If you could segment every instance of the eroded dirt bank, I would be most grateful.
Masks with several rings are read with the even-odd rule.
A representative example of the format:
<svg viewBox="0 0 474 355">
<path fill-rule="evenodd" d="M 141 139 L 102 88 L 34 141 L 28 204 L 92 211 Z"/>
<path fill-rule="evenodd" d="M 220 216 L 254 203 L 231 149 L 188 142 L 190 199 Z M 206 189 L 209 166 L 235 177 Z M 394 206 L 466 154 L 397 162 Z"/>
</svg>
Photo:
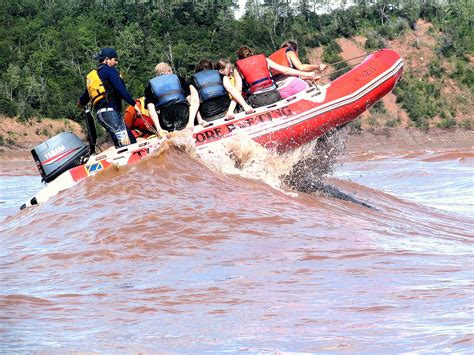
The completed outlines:
<svg viewBox="0 0 474 355">
<path fill-rule="evenodd" d="M 474 149 L 474 130 L 452 129 L 432 129 L 425 131 L 413 128 L 385 128 L 378 131 L 363 131 L 359 134 L 353 134 L 349 135 L 346 148 L 348 152 L 363 152 L 364 150 L 376 152 L 392 152 L 408 150 L 432 150 L 455 149 Z"/>
</svg>

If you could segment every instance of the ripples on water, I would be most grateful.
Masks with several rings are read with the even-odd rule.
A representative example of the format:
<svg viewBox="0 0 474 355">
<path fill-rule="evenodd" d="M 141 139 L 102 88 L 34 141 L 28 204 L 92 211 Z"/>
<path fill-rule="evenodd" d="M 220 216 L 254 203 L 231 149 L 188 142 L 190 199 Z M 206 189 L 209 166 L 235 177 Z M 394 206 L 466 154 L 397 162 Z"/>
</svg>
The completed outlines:
<svg viewBox="0 0 474 355">
<path fill-rule="evenodd" d="M 312 158 L 311 147 L 283 157 L 273 157 L 242 139 L 230 153 L 223 151 L 199 160 L 193 153 L 172 147 L 161 154 L 126 168 L 111 169 L 61 194 L 42 206 L 15 213 L 4 204 L 9 215 L 1 224 L 0 275 L 0 351 L 143 351 L 222 352 L 226 351 L 371 352 L 471 352 L 473 347 L 473 229 L 472 152 L 426 153 L 386 156 L 365 155 L 346 157 L 333 178 L 320 178 L 334 169 L 334 159 Z M 32 177 L 1 177 L 2 199 L 18 206 L 24 201 L 25 188 L 13 189 L 18 197 L 11 198 L 5 184 L 34 185 Z M 331 191 L 309 193 L 299 192 L 318 183 L 327 184 L 375 208 L 331 197 Z M 285 179 L 300 191 L 286 187 L 280 180 L 293 174 L 293 179 Z M 294 168 L 304 156 L 306 163 Z"/>
</svg>

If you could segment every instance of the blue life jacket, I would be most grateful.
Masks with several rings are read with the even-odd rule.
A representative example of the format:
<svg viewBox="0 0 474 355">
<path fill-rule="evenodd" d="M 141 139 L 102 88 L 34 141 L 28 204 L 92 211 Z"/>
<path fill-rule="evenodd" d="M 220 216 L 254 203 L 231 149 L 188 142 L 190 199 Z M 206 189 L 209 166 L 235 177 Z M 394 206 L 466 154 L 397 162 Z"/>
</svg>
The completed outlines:
<svg viewBox="0 0 474 355">
<path fill-rule="evenodd" d="M 211 99 L 219 97 L 227 96 L 227 93 L 223 85 L 223 81 L 220 74 L 217 70 L 206 70 L 194 74 L 193 79 L 195 86 L 199 94 L 201 102 L 205 102 Z"/>
<path fill-rule="evenodd" d="M 177 75 L 173 74 L 164 74 L 154 78 L 149 81 L 151 88 L 158 102 L 155 107 L 160 108 L 170 104 L 177 103 L 187 103 L 184 91 L 181 86 L 180 81 Z"/>
</svg>

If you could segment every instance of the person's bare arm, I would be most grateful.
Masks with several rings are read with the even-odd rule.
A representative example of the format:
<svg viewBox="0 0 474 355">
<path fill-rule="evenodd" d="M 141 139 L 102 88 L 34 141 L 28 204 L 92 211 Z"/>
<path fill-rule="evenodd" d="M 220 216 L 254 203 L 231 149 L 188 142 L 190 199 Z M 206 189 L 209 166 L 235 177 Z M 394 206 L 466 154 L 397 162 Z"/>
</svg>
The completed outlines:
<svg viewBox="0 0 474 355">
<path fill-rule="evenodd" d="M 242 96 L 241 92 L 239 92 L 235 86 L 233 86 L 228 77 L 224 77 L 223 80 L 223 84 L 227 92 L 232 96 L 232 100 L 239 104 L 243 107 L 245 111 L 249 113 L 254 112 L 253 108 L 249 105 L 247 103 L 243 97 Z M 233 114 L 236 104 L 232 105 L 232 102 L 231 104 L 228 111 L 226 116 L 229 116 Z M 230 112 L 231 106 L 233 106 L 231 111 Z"/>
<path fill-rule="evenodd" d="M 137 103 L 135 103 L 134 108 L 136 112 L 136 115 L 139 117 L 143 116 L 142 115 L 140 105 Z"/>
<path fill-rule="evenodd" d="M 287 57 L 290 61 L 294 68 L 298 70 L 308 72 L 318 70 L 323 71 L 327 66 L 323 64 L 303 64 L 298 57 L 294 51 L 290 51 L 286 53 Z"/>
<path fill-rule="evenodd" d="M 199 97 L 199 95 L 197 91 L 193 85 L 190 85 L 190 93 L 191 91 L 190 100 L 189 117 L 188 121 L 187 128 L 192 128 L 194 125 L 194 120 L 198 111 L 200 102 Z"/>
<path fill-rule="evenodd" d="M 203 119 L 198 109 L 196 116 L 198 123 L 199 124 L 204 127 L 207 127 L 212 125 L 212 122 L 208 122 Z"/>
<path fill-rule="evenodd" d="M 227 120 L 232 119 L 234 114 L 235 109 L 237 105 L 237 103 L 236 101 L 232 99 L 227 111 L 226 116 L 225 116 Z"/>
<path fill-rule="evenodd" d="M 240 74 L 236 68 L 235 67 L 233 75 L 234 74 L 235 87 L 241 94 L 243 86 L 242 79 L 240 75 Z"/>
<path fill-rule="evenodd" d="M 157 132 L 159 132 L 162 130 L 160 125 L 159 122 L 158 115 L 156 111 L 155 105 L 152 103 L 148 103 L 147 106 L 147 108 L 149 112 L 149 114 L 156 128 Z"/>
<path fill-rule="evenodd" d="M 306 72 L 287 67 L 281 65 L 276 63 L 270 59 L 267 58 L 267 62 L 270 68 L 275 70 L 286 75 L 295 76 L 299 76 L 306 79 L 318 80 L 321 78 L 314 72 Z"/>
</svg>

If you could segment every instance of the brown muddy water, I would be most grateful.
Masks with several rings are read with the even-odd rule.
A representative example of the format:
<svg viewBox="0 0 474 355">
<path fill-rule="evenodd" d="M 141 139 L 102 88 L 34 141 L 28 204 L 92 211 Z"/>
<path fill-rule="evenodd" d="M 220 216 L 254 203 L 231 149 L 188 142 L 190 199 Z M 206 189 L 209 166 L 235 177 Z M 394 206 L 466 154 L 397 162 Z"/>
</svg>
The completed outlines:
<svg viewBox="0 0 474 355">
<path fill-rule="evenodd" d="M 19 163 L 3 162 L 0 182 L 0 351 L 4 353 L 33 351 L 138 352 L 349 352 L 364 353 L 437 352 L 471 353 L 474 347 L 474 193 L 473 189 L 474 157 L 473 149 L 374 154 L 369 152 L 348 155 L 341 154 L 344 137 L 335 137 L 333 144 L 311 146 L 278 158 L 244 143 L 231 154 L 205 152 L 201 159 L 189 148 L 170 146 L 164 153 L 128 167 L 110 169 L 34 208 L 17 212 L 18 207 L 40 188 L 39 178 Z"/>
</svg>

